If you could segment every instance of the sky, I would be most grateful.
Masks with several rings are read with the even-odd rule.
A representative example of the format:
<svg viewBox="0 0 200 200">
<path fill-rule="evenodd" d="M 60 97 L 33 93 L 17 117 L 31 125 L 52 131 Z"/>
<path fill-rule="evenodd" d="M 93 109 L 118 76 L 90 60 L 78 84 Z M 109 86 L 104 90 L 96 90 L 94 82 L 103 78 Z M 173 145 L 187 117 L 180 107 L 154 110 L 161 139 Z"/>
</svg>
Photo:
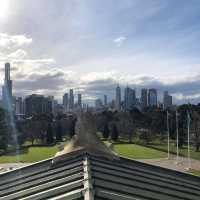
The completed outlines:
<svg viewBox="0 0 200 200">
<path fill-rule="evenodd" d="M 0 85 L 3 84 L 4 62 L 10 62 L 12 67 L 13 91 L 16 96 L 23 96 L 35 93 L 55 96 L 56 98 L 61 99 L 63 94 L 71 88 L 77 93 L 81 92 L 85 101 L 90 102 L 97 98 L 103 98 L 104 93 L 111 99 L 115 94 L 115 88 L 118 83 L 123 88 L 128 86 L 136 89 L 138 96 L 141 88 L 158 88 L 160 99 L 164 90 L 168 90 L 173 95 L 174 103 L 200 103 L 200 32 L 200 0 L 183 0 L 179 1 L 167 0 L 78 0 L 0 0 Z"/>
</svg>

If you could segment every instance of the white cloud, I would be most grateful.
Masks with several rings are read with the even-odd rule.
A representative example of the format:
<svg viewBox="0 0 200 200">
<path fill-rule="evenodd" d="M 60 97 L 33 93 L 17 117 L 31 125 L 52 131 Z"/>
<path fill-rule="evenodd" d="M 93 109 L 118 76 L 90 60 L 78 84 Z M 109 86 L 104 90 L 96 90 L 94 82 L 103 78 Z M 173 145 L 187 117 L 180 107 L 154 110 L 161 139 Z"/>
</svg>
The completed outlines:
<svg viewBox="0 0 200 200">
<path fill-rule="evenodd" d="M 25 35 L 10 35 L 6 33 L 0 33 L 0 47 L 3 48 L 7 49 L 19 47 L 26 45 L 28 45 L 32 43 L 32 38 L 25 37 L 27 36 Z"/>
<path fill-rule="evenodd" d="M 127 39 L 126 37 L 122 36 L 121 36 L 117 38 L 112 41 L 116 44 L 116 46 L 120 47 Z"/>
<path fill-rule="evenodd" d="M 25 59 L 27 56 L 27 52 L 25 50 L 21 49 L 17 49 L 16 51 L 9 54 L 8 53 L 8 57 L 7 55 L 8 59 L 12 59 L 10 60 L 15 59 Z"/>
</svg>

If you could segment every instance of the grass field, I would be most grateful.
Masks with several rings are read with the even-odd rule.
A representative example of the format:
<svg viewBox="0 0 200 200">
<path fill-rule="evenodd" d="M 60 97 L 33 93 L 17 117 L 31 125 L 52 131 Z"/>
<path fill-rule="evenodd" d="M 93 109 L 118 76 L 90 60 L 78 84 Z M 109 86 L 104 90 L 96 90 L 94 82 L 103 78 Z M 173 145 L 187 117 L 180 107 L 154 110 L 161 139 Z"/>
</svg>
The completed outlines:
<svg viewBox="0 0 200 200">
<path fill-rule="evenodd" d="M 114 151 L 115 151 L 120 155 L 133 159 L 148 159 L 161 158 L 165 158 L 167 157 L 167 153 L 150 148 L 141 146 L 140 145 L 132 144 L 114 144 Z"/>
<path fill-rule="evenodd" d="M 192 174 L 194 175 L 199 176 L 200 176 L 200 171 L 192 170 L 188 172 Z"/>
<path fill-rule="evenodd" d="M 58 146 L 56 144 L 55 146 L 47 147 L 31 147 L 27 149 L 27 151 L 22 152 L 21 151 L 19 155 L 10 155 L 0 156 L 0 163 L 8 163 L 25 162 L 31 162 L 29 163 L 35 162 L 49 158 L 55 155 L 58 150 Z"/>
</svg>

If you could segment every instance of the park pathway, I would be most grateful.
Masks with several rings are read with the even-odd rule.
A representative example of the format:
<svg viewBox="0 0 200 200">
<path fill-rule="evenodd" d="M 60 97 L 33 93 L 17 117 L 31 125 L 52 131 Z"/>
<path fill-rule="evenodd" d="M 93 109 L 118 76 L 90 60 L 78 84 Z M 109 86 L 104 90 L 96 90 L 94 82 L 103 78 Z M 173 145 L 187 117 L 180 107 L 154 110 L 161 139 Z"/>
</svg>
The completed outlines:
<svg viewBox="0 0 200 200">
<path fill-rule="evenodd" d="M 165 158 L 157 159 L 138 159 L 138 161 L 139 161 L 150 164 L 166 168 L 174 170 L 183 172 L 187 172 L 188 170 L 188 161 L 186 157 L 179 157 L 179 162 L 177 162 L 176 157 L 177 156 L 172 155 L 171 154 L 170 159 Z M 200 162 L 199 160 L 191 159 L 191 169 L 194 170 L 200 171 Z"/>
</svg>

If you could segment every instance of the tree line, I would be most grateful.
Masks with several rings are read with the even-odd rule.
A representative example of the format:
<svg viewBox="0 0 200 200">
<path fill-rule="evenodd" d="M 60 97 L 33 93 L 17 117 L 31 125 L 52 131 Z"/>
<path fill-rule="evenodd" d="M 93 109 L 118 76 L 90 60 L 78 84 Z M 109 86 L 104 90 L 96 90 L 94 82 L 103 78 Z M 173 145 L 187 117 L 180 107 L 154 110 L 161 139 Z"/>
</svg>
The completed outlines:
<svg viewBox="0 0 200 200">
<path fill-rule="evenodd" d="M 120 138 L 126 138 L 130 143 L 134 142 L 133 139 L 136 135 L 142 140 L 143 140 L 145 145 L 147 145 L 157 136 L 159 136 L 160 140 L 164 140 L 167 135 L 167 112 L 159 108 L 145 108 L 142 112 L 135 108 L 128 112 L 117 112 L 105 111 L 98 114 L 97 119 L 97 123 L 98 131 L 102 133 L 102 137 L 106 139 L 110 139 L 116 141 Z M 192 145 L 195 147 L 196 151 L 200 151 L 200 105 L 196 105 L 186 104 L 180 106 L 175 110 L 168 111 L 169 115 L 169 125 L 170 139 L 176 140 L 177 129 L 176 118 L 176 111 L 178 114 L 178 119 L 179 141 L 179 146 L 183 148 L 183 145 L 187 143 L 187 112 L 189 112 L 191 121 L 190 128 L 190 136 Z"/>
<path fill-rule="evenodd" d="M 30 141 L 31 145 L 38 144 L 38 140 L 41 145 L 50 145 L 61 141 L 66 137 L 71 138 L 75 133 L 75 129 L 77 118 L 75 114 L 66 115 L 64 114 L 59 114 L 54 117 L 52 113 L 38 114 L 33 115 L 32 117 L 22 121 L 15 121 L 13 126 L 12 120 L 6 111 L 0 108 L 0 150 L 6 150 L 9 145 L 23 145 L 26 141 Z M 134 139 L 136 135 L 147 145 L 157 136 L 159 135 L 161 140 L 166 138 L 167 134 L 167 113 L 161 109 L 157 108 L 147 108 L 141 111 L 135 108 L 128 112 L 106 111 L 99 113 L 94 113 L 96 121 L 97 131 L 101 133 L 103 138 L 115 141 L 126 138 L 130 143 L 135 142 Z M 189 111 L 191 119 L 191 141 L 197 152 L 200 150 L 200 105 L 190 105 L 182 105 L 177 108 L 179 114 L 178 118 L 179 138 L 179 146 L 182 147 L 187 141 L 187 112 Z M 176 112 L 175 111 L 169 111 L 169 123 L 170 137 L 172 140 L 176 140 Z"/>
<path fill-rule="evenodd" d="M 57 143 L 55 142 L 60 142 L 66 137 L 72 137 L 75 133 L 76 115 L 72 115 L 58 114 L 55 118 L 52 113 L 36 114 L 31 117 L 24 120 L 19 121 L 15 120 L 13 128 L 11 120 L 7 112 L 0 108 L 0 150 L 7 150 L 8 146 L 19 146 L 23 145 L 27 141 L 29 141 L 31 145 L 37 144 L 44 145 L 49 145 Z"/>
</svg>

